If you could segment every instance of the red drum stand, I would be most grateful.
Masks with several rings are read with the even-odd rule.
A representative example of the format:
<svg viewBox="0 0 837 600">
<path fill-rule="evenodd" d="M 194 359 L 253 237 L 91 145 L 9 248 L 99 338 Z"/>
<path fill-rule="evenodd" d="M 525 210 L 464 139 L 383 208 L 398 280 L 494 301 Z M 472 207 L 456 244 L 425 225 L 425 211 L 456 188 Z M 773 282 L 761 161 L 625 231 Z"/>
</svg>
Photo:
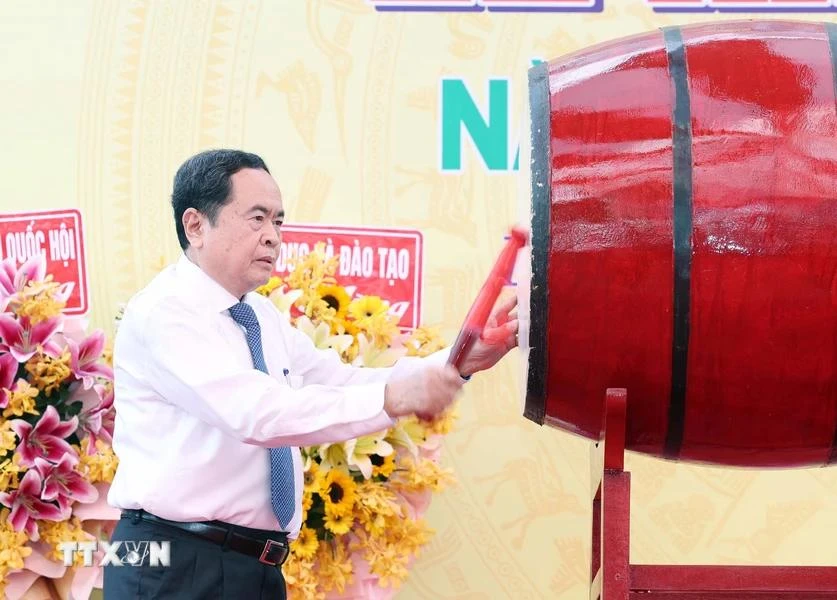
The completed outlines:
<svg viewBox="0 0 837 600">
<path fill-rule="evenodd" d="M 594 483 L 590 600 L 812 600 L 837 599 L 837 567 L 681 565 L 645 565 L 630 563 L 630 472 L 624 471 L 627 390 L 623 389 L 607 389 L 606 399 L 604 449 L 596 448 L 593 459 L 602 466 Z"/>
</svg>

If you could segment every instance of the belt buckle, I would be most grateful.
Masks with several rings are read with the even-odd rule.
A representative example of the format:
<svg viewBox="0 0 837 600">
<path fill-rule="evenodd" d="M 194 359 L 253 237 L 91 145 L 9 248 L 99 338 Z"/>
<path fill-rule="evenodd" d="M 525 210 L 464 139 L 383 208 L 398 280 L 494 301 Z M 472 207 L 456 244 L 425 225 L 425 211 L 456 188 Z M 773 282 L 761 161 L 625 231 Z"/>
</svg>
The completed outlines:
<svg viewBox="0 0 837 600">
<path fill-rule="evenodd" d="M 271 566 L 281 566 L 285 561 L 289 553 L 288 544 L 284 542 L 280 542 L 275 540 L 267 540 L 261 555 L 258 561 Z"/>
</svg>

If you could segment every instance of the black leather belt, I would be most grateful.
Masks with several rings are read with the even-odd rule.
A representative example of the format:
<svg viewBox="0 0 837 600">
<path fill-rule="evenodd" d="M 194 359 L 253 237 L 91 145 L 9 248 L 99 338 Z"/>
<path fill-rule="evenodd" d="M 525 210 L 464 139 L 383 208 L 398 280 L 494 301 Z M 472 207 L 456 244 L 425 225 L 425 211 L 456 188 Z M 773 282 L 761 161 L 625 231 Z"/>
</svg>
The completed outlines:
<svg viewBox="0 0 837 600">
<path fill-rule="evenodd" d="M 159 524 L 187 532 L 230 549 L 257 558 L 262 563 L 273 566 L 281 566 L 287 558 L 289 553 L 289 545 L 286 532 L 274 532 L 244 527 L 218 521 L 184 522 L 167 520 L 156 516 L 143 510 L 122 510 L 122 518 L 130 518 L 135 522 L 141 520 Z"/>
</svg>

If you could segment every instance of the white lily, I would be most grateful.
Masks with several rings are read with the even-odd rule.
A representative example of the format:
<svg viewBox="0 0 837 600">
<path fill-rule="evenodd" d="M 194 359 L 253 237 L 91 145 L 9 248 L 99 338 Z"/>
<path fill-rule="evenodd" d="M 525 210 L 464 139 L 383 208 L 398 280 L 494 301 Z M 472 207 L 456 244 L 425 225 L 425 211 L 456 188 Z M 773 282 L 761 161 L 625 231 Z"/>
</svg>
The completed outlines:
<svg viewBox="0 0 837 600">
<path fill-rule="evenodd" d="M 374 454 L 381 456 L 389 456 L 394 450 L 392 445 L 385 441 L 386 431 L 376 434 L 370 435 L 348 440 L 344 445 L 348 464 L 357 468 L 364 476 L 367 479 L 371 478 L 373 467 L 370 456 Z"/>
<path fill-rule="evenodd" d="M 359 353 L 352 364 L 356 366 L 361 366 L 371 368 L 383 368 L 392 366 L 397 360 L 406 355 L 407 348 L 394 342 L 393 346 L 388 348 L 381 348 L 377 347 L 369 341 L 363 333 L 358 334 Z"/>
<path fill-rule="evenodd" d="M 289 318 L 291 308 L 296 301 L 302 296 L 303 291 L 299 289 L 292 289 L 285 292 L 285 286 L 280 286 L 271 292 L 268 297 L 279 311 L 279 312 Z"/>
<path fill-rule="evenodd" d="M 332 348 L 340 354 L 341 354 L 352 345 L 353 339 L 352 335 L 332 335 L 329 325 L 324 322 L 320 322 L 316 327 L 311 320 L 307 316 L 303 315 L 296 320 L 296 327 L 307 335 L 318 349 L 327 349 Z"/>
<path fill-rule="evenodd" d="M 336 469 L 349 473 L 346 451 L 343 443 L 337 443 L 333 444 L 324 444 L 319 447 L 318 451 L 321 459 L 320 468 L 324 472 L 332 469 Z"/>
</svg>

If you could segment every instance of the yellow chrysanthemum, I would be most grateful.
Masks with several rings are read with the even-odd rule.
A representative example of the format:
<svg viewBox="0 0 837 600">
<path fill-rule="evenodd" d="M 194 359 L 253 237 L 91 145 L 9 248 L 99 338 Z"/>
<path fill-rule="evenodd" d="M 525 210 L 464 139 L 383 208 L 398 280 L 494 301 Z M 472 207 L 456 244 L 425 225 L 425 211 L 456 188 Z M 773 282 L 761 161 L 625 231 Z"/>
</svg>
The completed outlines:
<svg viewBox="0 0 837 600">
<path fill-rule="evenodd" d="M 90 441 L 90 437 L 85 437 L 77 451 L 80 461 L 77 470 L 84 475 L 87 480 L 93 484 L 101 482 L 112 483 L 118 464 L 118 460 L 112 448 L 101 441 L 97 439 L 96 446 L 96 451 L 93 455 L 88 455 L 87 451 Z"/>
<path fill-rule="evenodd" d="M 379 577 L 379 586 L 384 587 L 390 586 L 397 589 L 405 581 L 408 575 L 407 565 L 410 557 L 394 544 L 389 543 L 386 539 L 372 537 L 369 541 L 364 550 L 364 557 L 369 563 L 370 571 Z"/>
<path fill-rule="evenodd" d="M 365 530 L 374 535 L 381 535 L 387 527 L 387 523 L 393 519 L 399 520 L 403 518 L 403 510 L 394 493 L 383 484 L 371 481 L 365 481 L 358 486 L 358 498 L 355 508 L 355 516 Z"/>
<path fill-rule="evenodd" d="M 395 454 L 393 453 L 386 456 L 382 456 L 375 454 L 371 455 L 370 458 L 373 468 L 372 469 L 372 477 L 376 476 L 389 477 L 395 469 Z"/>
<path fill-rule="evenodd" d="M 331 469 L 323 479 L 321 484 L 320 493 L 325 505 L 326 512 L 335 515 L 346 515 L 350 514 L 354 505 L 356 497 L 356 485 L 353 479 L 347 474 L 341 470 Z"/>
<path fill-rule="evenodd" d="M 319 545 L 319 541 L 315 531 L 303 525 L 300 530 L 297 539 L 291 542 L 290 547 L 292 552 L 303 558 L 312 558 L 317 552 Z"/>
<path fill-rule="evenodd" d="M 29 282 L 20 293 L 16 294 L 9 302 L 7 309 L 12 311 L 20 317 L 28 317 L 34 325 L 59 315 L 66 305 L 66 301 L 60 301 L 56 299 L 60 285 L 52 281 L 52 275 L 47 275 L 43 281 Z"/>
<path fill-rule="evenodd" d="M 391 479 L 395 488 L 410 492 L 430 490 L 437 493 L 447 485 L 455 481 L 452 470 L 443 467 L 430 459 L 422 458 L 415 461 L 409 455 L 404 458 L 402 467 Z"/>
<path fill-rule="evenodd" d="M 36 387 L 43 391 L 46 396 L 50 397 L 71 374 L 70 363 L 70 351 L 66 349 L 60 357 L 54 358 L 41 352 L 36 353 L 25 365 L 25 369 L 29 376 L 29 382 Z"/>
<path fill-rule="evenodd" d="M 405 355 L 408 349 L 403 345 L 402 340 L 405 336 L 401 332 L 398 325 L 398 317 L 384 313 L 357 322 L 358 327 L 368 336 L 375 347 L 380 350 L 391 350 L 398 349 Z"/>
<path fill-rule="evenodd" d="M 390 305 L 377 296 L 368 295 L 359 297 L 351 301 L 348 307 L 348 314 L 359 324 L 364 321 L 386 313 Z"/>
<path fill-rule="evenodd" d="M 276 276 L 271 276 L 268 281 L 268 282 L 263 285 L 256 288 L 255 292 L 265 296 L 269 296 L 273 291 L 282 285 L 282 279 Z"/>
<path fill-rule="evenodd" d="M 400 554 L 406 558 L 412 555 L 417 555 L 421 547 L 425 545 L 433 534 L 433 530 L 428 527 L 424 519 L 415 520 L 409 519 L 389 519 L 386 530 L 383 537 L 390 546 L 395 547 Z"/>
<path fill-rule="evenodd" d="M 8 405 L 3 412 L 3 417 L 8 418 L 12 416 L 21 417 L 25 413 L 36 415 L 40 414 L 35 408 L 35 399 L 39 393 L 38 388 L 32 386 L 26 381 L 21 379 L 17 381 L 14 389 L 9 395 Z"/>
<path fill-rule="evenodd" d="M 12 528 L 8 518 L 10 513 L 9 509 L 4 507 L 0 511 L 0 576 L 0 587 L 5 584 L 7 572 L 23 568 L 24 559 L 31 554 L 32 549 L 26 546 L 29 540 L 27 535 L 23 531 L 17 532 Z"/>
<path fill-rule="evenodd" d="M 350 514 L 346 514 L 341 511 L 331 511 L 327 507 L 324 520 L 324 526 L 330 531 L 336 535 L 345 535 L 350 530 L 353 520 Z"/>
<path fill-rule="evenodd" d="M 324 598 L 324 594 L 318 593 L 319 579 L 318 575 L 314 569 L 314 560 L 310 558 L 304 558 L 292 552 L 282 568 L 283 575 L 287 584 L 289 600 L 307 600 L 310 598 Z"/>
<path fill-rule="evenodd" d="M 438 332 L 436 328 L 421 326 L 415 330 L 405 344 L 408 350 L 406 355 L 423 357 L 431 354 L 446 347 L 445 341 Z"/>
<path fill-rule="evenodd" d="M 8 451 L 14 450 L 17 446 L 17 437 L 11 426 L 11 421 L 3 421 L 0 425 L 0 457 Z"/>
<path fill-rule="evenodd" d="M 59 549 L 59 544 L 64 541 L 74 541 L 78 542 L 91 540 L 91 536 L 83 529 L 81 522 L 76 516 L 70 519 L 61 521 L 38 520 L 38 527 L 41 541 L 52 547 L 47 556 L 56 561 L 63 561 L 63 551 Z M 74 564 L 79 567 L 83 566 L 83 556 L 80 552 L 75 554 L 74 559 Z"/>
<path fill-rule="evenodd" d="M 333 540 L 328 544 L 321 544 L 316 558 L 318 578 L 325 591 L 335 590 L 341 594 L 345 591 L 345 586 L 353 582 L 352 563 L 346 545 L 339 540 Z"/>
<path fill-rule="evenodd" d="M 335 256 L 328 258 L 325 252 L 325 244 L 321 242 L 316 244 L 313 250 L 304 256 L 291 258 L 288 265 L 289 275 L 284 279 L 291 289 L 303 290 L 301 304 L 306 306 L 315 299 L 320 299 L 316 292 L 319 286 L 325 284 L 335 284 L 334 275 L 339 265 L 339 257 Z"/>
<path fill-rule="evenodd" d="M 10 490 L 18 488 L 20 475 L 25 469 L 21 467 L 20 462 L 21 458 L 18 452 L 11 457 L 0 462 L 0 492 L 6 492 Z"/>
<path fill-rule="evenodd" d="M 434 419 L 428 423 L 428 429 L 430 433 L 437 435 L 445 435 L 451 432 L 459 416 L 458 409 L 458 404 L 455 403 L 449 407 Z"/>
</svg>

